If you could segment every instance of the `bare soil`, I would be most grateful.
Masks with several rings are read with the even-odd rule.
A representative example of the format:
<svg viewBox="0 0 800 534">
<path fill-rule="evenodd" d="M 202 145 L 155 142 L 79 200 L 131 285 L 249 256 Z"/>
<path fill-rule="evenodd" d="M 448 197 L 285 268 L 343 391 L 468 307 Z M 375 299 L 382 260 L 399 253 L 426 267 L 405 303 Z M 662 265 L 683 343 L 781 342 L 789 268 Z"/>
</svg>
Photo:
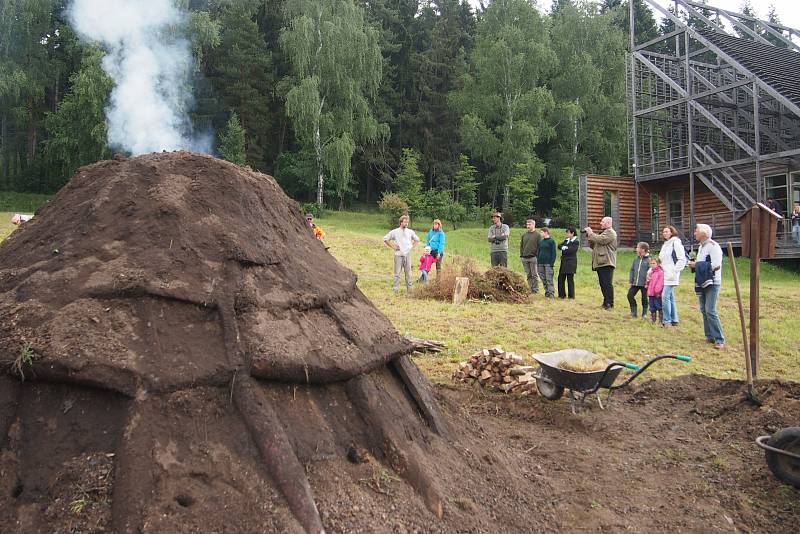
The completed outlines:
<svg viewBox="0 0 800 534">
<path fill-rule="evenodd" d="M 617 392 L 606 411 L 591 402 L 583 412 L 573 416 L 566 400 L 550 402 L 540 397 L 515 397 L 462 388 L 439 387 L 437 394 L 453 434 L 451 441 L 428 437 L 422 467 L 432 474 L 445 501 L 444 517 L 439 520 L 389 463 L 365 449 L 338 452 L 324 439 L 317 450 L 299 450 L 324 524 L 329 532 L 549 532 L 602 531 L 794 532 L 800 519 L 800 491 L 780 484 L 767 469 L 762 452 L 753 443 L 754 437 L 800 422 L 800 384 L 763 381 L 756 387 L 765 404 L 758 408 L 745 400 L 741 382 L 687 376 L 667 381 L 652 381 Z M 17 480 L 3 476 L 0 523 L 4 532 L 52 531 L 65 532 L 102 532 L 111 529 L 116 457 L 124 440 L 121 408 L 131 402 L 109 392 L 39 383 L 14 401 L 7 394 L 19 386 L 0 378 L 4 398 L 0 408 L 0 419 L 7 419 L 20 403 L 26 411 L 26 431 L 10 430 L 25 460 Z M 255 451 L 225 389 L 203 388 L 167 395 L 166 410 L 152 415 L 162 423 L 154 427 L 155 489 L 158 499 L 141 498 L 149 506 L 144 531 L 301 531 L 282 499 L 262 478 Z M 287 387 L 280 391 L 287 409 L 281 418 L 287 427 L 317 426 L 319 419 L 303 420 L 311 387 Z M 327 403 L 347 403 L 343 389 L 329 389 Z"/>
<path fill-rule="evenodd" d="M 800 422 L 800 384 L 775 382 L 758 384 L 766 405 L 756 408 L 743 401 L 742 383 L 691 376 L 663 382 L 649 382 L 620 392 L 605 412 L 593 407 L 573 416 L 566 402 L 491 394 L 463 388 L 432 388 L 408 357 L 412 347 L 357 288 L 355 275 L 339 264 L 311 234 L 299 210 L 271 178 L 203 155 L 172 153 L 103 162 L 84 168 L 38 215 L 0 245 L 0 532 L 531 532 L 598 530 L 790 532 L 800 523 L 800 494 L 774 481 L 753 438 Z"/>
</svg>

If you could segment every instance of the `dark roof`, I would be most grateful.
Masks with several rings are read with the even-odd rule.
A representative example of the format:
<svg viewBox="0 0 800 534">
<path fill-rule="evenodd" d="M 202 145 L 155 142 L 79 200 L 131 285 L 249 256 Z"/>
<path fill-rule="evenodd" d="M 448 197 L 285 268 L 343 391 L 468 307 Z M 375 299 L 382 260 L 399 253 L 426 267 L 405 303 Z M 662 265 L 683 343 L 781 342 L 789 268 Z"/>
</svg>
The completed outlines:
<svg viewBox="0 0 800 534">
<path fill-rule="evenodd" d="M 800 106 L 800 54 L 792 50 L 710 31 L 699 31 L 700 34 L 723 52 L 738 62 L 758 78 L 796 105 Z"/>
</svg>

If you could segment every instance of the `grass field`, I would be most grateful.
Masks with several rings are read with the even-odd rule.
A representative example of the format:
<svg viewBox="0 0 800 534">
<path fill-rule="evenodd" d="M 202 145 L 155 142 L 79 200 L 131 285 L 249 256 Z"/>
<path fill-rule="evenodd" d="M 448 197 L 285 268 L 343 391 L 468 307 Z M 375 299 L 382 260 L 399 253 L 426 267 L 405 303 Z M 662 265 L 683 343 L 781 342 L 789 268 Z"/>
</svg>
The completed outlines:
<svg viewBox="0 0 800 534">
<path fill-rule="evenodd" d="M 671 362 L 656 364 L 646 376 L 665 377 L 694 372 L 722 378 L 743 377 L 743 353 L 735 293 L 727 260 L 719 304 L 728 346 L 720 352 L 705 342 L 691 277 L 687 270 L 677 293 L 681 324 L 678 328 L 661 328 L 646 321 L 629 319 L 626 297 L 628 269 L 634 256 L 632 251 L 620 251 L 615 279 L 616 308 L 608 313 L 600 309 L 601 299 L 595 273 L 590 270 L 590 254 L 580 251 L 575 301 L 545 300 L 541 292 L 525 304 L 507 304 L 483 301 L 457 306 L 444 302 L 392 294 L 392 253 L 381 241 L 388 229 L 381 216 L 366 213 L 332 212 L 317 221 L 327 232 L 331 252 L 338 260 L 358 274 L 360 288 L 392 321 L 401 332 L 413 336 L 444 341 L 448 348 L 443 354 L 419 356 L 418 362 L 434 381 L 447 382 L 456 363 L 481 348 L 496 345 L 526 355 L 572 347 L 585 348 L 613 358 L 642 363 L 650 354 L 679 353 L 694 356 L 692 364 Z M 761 276 L 761 377 L 780 377 L 800 381 L 800 315 L 796 312 L 800 297 L 800 275 L 765 262 Z M 447 232 L 446 269 L 448 258 L 458 255 L 473 258 L 480 267 L 489 268 L 486 229 L 474 227 Z M 510 268 L 522 274 L 521 263 L 516 255 L 521 229 L 514 228 L 511 240 Z M 737 263 L 746 304 L 749 294 L 749 260 L 738 258 Z M 14 228 L 10 221 L 13 211 L 0 212 L 0 239 L 4 239 Z M 412 221 L 412 225 L 423 240 L 428 228 Z M 413 258 L 416 266 L 422 247 L 416 247 Z M 554 230 L 554 238 L 563 239 L 564 230 Z"/>
<path fill-rule="evenodd" d="M 694 362 L 686 365 L 671 361 L 653 365 L 646 376 L 666 377 L 695 372 L 722 378 L 740 378 L 744 372 L 744 359 L 734 285 L 726 259 L 719 306 L 727 340 L 727 347 L 721 352 L 706 344 L 691 275 L 688 270 L 684 273 L 677 295 L 681 326 L 674 328 L 663 328 L 642 320 L 630 319 L 627 300 L 628 270 L 635 255 L 634 251 L 620 251 L 615 276 L 615 310 L 606 312 L 599 307 L 602 301 L 588 251 L 579 252 L 575 301 L 546 300 L 541 292 L 525 304 L 507 304 L 483 301 L 457 306 L 444 302 L 392 294 L 392 253 L 381 241 L 388 229 L 383 217 L 364 213 L 332 212 L 317 221 L 328 234 L 326 241 L 335 257 L 358 274 L 360 288 L 393 322 L 402 333 L 446 342 L 447 349 L 443 354 L 422 356 L 417 360 L 434 381 L 448 382 L 456 363 L 481 348 L 496 345 L 526 355 L 572 347 L 585 348 L 613 358 L 641 363 L 651 354 L 678 353 L 694 356 Z M 761 377 L 780 377 L 800 381 L 800 317 L 796 311 L 800 298 L 800 275 L 765 262 L 761 271 Z M 446 261 L 456 255 L 474 258 L 481 268 L 490 267 L 485 228 L 460 228 L 447 233 Z M 522 229 L 514 228 L 511 237 L 509 267 L 522 274 L 522 266 L 516 253 Z M 749 259 L 736 259 L 746 306 L 749 298 Z M 412 220 L 412 226 L 424 241 L 428 228 Z M 416 247 L 412 264 L 417 266 L 422 247 Z M 554 230 L 554 239 L 563 240 L 564 230 Z"/>
</svg>

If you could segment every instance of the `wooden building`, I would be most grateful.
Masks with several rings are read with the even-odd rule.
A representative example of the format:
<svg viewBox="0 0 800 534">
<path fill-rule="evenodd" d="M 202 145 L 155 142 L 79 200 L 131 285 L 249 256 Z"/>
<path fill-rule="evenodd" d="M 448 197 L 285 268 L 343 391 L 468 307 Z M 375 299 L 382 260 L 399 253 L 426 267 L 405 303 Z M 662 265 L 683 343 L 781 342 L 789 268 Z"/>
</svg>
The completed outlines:
<svg viewBox="0 0 800 534">
<path fill-rule="evenodd" d="M 667 225 L 675 226 L 689 245 L 695 223 L 711 224 L 716 239 L 740 245 L 739 216 L 756 203 L 776 202 L 784 217 L 777 227 L 777 257 L 800 258 L 800 237 L 793 235 L 789 216 L 793 205 L 800 202 L 800 44 L 800 31 L 778 24 L 687 0 L 672 0 L 668 10 L 655 0 L 643 0 L 672 24 L 675 30 L 643 43 L 638 40 L 630 1 L 630 50 L 628 69 L 629 142 L 632 177 L 585 175 L 579 181 L 580 224 L 596 227 L 604 214 L 613 217 L 622 244 L 632 246 L 640 239 L 657 245 L 661 240 L 660 229 Z"/>
</svg>

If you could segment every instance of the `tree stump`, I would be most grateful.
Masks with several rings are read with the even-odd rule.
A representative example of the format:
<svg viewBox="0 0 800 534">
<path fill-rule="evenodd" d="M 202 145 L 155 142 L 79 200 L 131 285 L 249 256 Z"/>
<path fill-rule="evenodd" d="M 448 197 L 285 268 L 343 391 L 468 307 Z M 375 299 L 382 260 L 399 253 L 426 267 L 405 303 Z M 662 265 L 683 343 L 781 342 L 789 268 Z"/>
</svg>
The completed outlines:
<svg viewBox="0 0 800 534">
<path fill-rule="evenodd" d="M 457 277 L 454 289 L 453 298 L 453 304 L 461 304 L 467 299 L 469 287 L 469 278 L 465 277 Z"/>
</svg>

